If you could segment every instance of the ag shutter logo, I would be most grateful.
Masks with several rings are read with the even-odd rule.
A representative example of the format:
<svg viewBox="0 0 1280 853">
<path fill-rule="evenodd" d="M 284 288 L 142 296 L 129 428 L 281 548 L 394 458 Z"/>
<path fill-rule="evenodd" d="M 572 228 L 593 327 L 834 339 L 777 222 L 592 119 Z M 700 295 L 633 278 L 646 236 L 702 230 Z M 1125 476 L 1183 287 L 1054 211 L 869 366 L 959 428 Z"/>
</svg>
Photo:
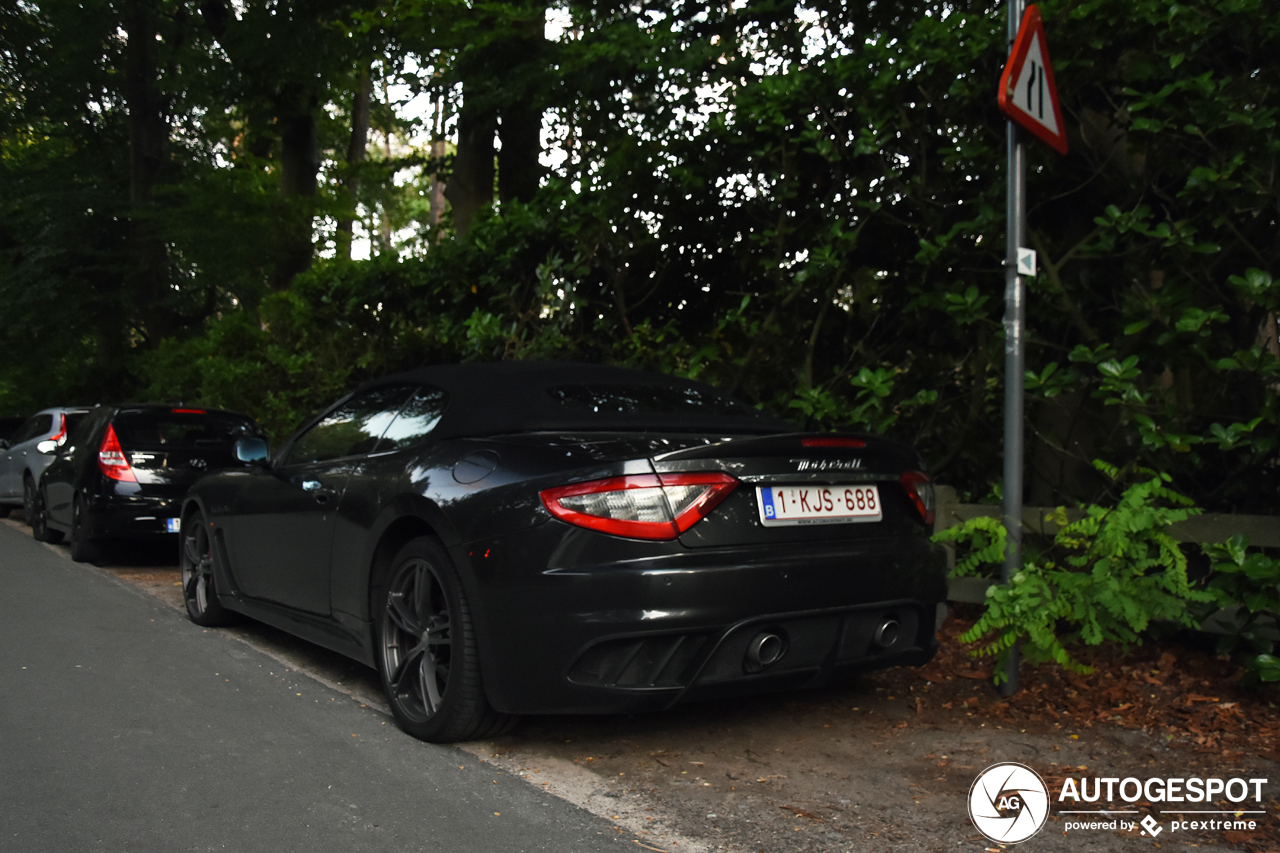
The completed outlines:
<svg viewBox="0 0 1280 853">
<path fill-rule="evenodd" d="M 1043 779 L 1031 768 L 1015 763 L 999 763 L 988 768 L 978 775 L 971 788 L 968 804 L 969 815 L 976 827 L 988 838 L 996 842 L 1010 844 L 1022 842 L 1036 835 L 1045 824 L 1049 811 L 1049 793 Z"/>
</svg>

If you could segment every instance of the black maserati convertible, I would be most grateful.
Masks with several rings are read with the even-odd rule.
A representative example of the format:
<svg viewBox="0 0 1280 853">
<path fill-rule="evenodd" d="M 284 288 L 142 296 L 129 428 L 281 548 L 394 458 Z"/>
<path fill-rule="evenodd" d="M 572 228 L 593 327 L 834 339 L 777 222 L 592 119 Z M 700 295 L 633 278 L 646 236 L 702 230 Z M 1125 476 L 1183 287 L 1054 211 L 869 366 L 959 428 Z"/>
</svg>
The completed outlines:
<svg viewBox="0 0 1280 853">
<path fill-rule="evenodd" d="M 702 383 L 619 368 L 567 363 L 502 362 L 430 367 L 371 381 L 314 418 L 270 456 L 261 438 L 241 438 L 235 452 L 252 466 L 206 476 L 190 490 L 182 511 L 181 562 L 187 610 L 196 623 L 211 626 L 243 613 L 378 668 L 398 724 L 417 738 L 445 742 L 493 735 L 521 713 L 626 712 L 665 708 L 679 701 L 808 686 L 864 669 L 925 662 L 934 654 L 937 607 L 945 597 L 945 554 L 930 542 L 934 487 L 910 448 L 874 436 L 802 433 Z"/>
</svg>

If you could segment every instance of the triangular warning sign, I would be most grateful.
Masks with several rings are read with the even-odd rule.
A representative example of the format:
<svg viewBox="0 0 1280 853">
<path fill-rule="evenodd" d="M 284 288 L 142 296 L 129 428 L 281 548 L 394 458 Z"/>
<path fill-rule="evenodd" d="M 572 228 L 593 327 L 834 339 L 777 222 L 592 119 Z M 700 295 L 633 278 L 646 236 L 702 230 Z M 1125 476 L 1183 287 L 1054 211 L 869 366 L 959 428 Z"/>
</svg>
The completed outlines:
<svg viewBox="0 0 1280 853">
<path fill-rule="evenodd" d="M 1042 21 L 1037 6 L 1033 4 L 1027 7 L 1011 52 L 1000 81 L 997 105 L 1007 116 L 1048 144 L 1061 154 L 1067 154 L 1068 144 Z"/>
</svg>

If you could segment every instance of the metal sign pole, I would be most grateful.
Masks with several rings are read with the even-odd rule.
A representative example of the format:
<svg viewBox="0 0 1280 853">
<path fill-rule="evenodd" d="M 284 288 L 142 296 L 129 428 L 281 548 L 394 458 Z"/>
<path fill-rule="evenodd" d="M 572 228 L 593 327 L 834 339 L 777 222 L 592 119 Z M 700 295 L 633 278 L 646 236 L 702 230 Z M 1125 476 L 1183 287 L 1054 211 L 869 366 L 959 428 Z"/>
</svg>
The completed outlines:
<svg viewBox="0 0 1280 853">
<path fill-rule="evenodd" d="M 1006 550 L 1001 580 L 1007 584 L 1020 567 L 1022 558 L 1023 444 L 1025 353 L 1025 293 L 1024 278 L 1018 271 L 1018 251 L 1024 242 L 1026 209 L 1025 194 L 1025 147 L 1021 130 L 1013 121 L 1007 121 L 1007 230 L 1005 276 L 1005 395 L 1002 520 L 1007 533 Z M 1001 686 L 1002 695 L 1013 695 L 1018 689 L 1019 650 L 1016 644 L 1010 651 L 1005 667 L 1006 679 Z M 1008 34 L 1010 46 L 1015 41 L 1024 11 L 1024 0 L 1009 0 Z"/>
</svg>

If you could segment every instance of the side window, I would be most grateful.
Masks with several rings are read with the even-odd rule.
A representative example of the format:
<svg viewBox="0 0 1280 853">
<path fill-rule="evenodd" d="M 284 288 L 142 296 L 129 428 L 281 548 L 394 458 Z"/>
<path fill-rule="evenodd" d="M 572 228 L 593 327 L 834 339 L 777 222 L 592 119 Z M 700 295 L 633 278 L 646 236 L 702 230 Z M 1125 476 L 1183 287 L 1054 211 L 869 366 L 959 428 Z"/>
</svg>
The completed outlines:
<svg viewBox="0 0 1280 853">
<path fill-rule="evenodd" d="M 296 439 L 287 454 L 283 464 L 290 465 L 324 461 L 371 452 L 414 388 L 406 385 L 393 385 L 374 388 L 357 395 L 327 414 L 317 423 Z"/>
<path fill-rule="evenodd" d="M 32 417 L 18 431 L 11 440 L 11 444 L 17 444 L 42 436 L 51 430 L 53 419 L 49 413 Z"/>
<path fill-rule="evenodd" d="M 410 446 L 426 438 L 440 422 L 446 403 L 446 394 L 439 389 L 423 386 L 408 401 L 384 434 L 376 449 L 379 453 L 397 450 Z"/>
</svg>

